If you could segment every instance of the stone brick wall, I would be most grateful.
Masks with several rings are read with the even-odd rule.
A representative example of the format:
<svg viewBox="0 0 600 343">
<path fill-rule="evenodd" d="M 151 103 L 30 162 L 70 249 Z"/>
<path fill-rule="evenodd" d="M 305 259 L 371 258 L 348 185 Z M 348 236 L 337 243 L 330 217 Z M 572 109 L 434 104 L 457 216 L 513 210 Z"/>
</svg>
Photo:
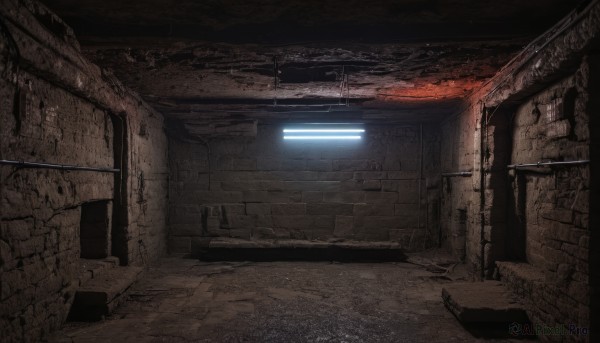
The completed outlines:
<svg viewBox="0 0 600 343">
<path fill-rule="evenodd" d="M 79 253 L 80 204 L 94 200 L 113 198 L 113 174 L 93 174 L 42 169 L 19 169 L 1 166 L 1 208 L 2 216 L 0 238 L 2 276 L 0 283 L 2 309 L 0 326 L 4 338 L 8 341 L 39 337 L 57 327 L 64 321 L 77 286 Z M 17 106 L 13 101 L 17 87 L 3 79 L 0 83 L 3 101 L 1 113 L 2 127 L 2 158 L 104 167 L 112 167 L 112 128 L 108 116 L 90 105 L 28 73 L 21 72 L 29 81 L 24 98 L 25 110 L 19 110 L 18 124 L 10 110 Z"/>
<path fill-rule="evenodd" d="M 546 277 L 546 292 L 534 300 L 539 310 L 536 314 L 542 322 L 547 323 L 588 325 L 589 319 L 589 269 L 588 252 L 590 235 L 589 226 L 590 171 L 587 165 L 573 167 L 535 168 L 529 171 L 520 170 L 512 174 L 511 214 L 514 229 L 521 232 L 513 238 L 523 240 L 522 253 L 517 255 L 534 267 L 543 271 Z M 575 75 L 568 77 L 530 98 L 517 108 L 513 121 L 512 163 L 519 164 L 550 160 L 560 161 L 589 160 L 589 113 L 586 108 L 589 96 L 587 89 L 589 70 L 585 61 Z"/>
<path fill-rule="evenodd" d="M 600 269 L 592 267 L 600 264 L 600 249 L 597 248 L 600 241 L 600 231 L 592 228 L 600 227 L 600 181 L 598 177 L 593 177 L 590 179 L 589 218 L 589 240 L 588 244 L 589 260 L 590 314 L 589 312 L 590 327 L 600 327 L 600 294 L 596 291 L 600 286 Z M 600 109 L 600 97 L 591 95 L 599 94 L 600 90 L 600 55 L 591 53 L 588 57 L 588 62 L 590 69 L 590 78 L 588 82 L 588 92 L 590 95 L 587 108 L 588 113 L 597 113 Z M 590 136 L 590 175 L 597 175 L 600 168 L 600 135 L 596 134 L 600 131 L 600 118 L 596 115 L 590 115 L 590 124 L 589 128 Z"/>
<path fill-rule="evenodd" d="M 420 250 L 435 243 L 433 233 L 437 231 L 437 223 L 427 221 L 427 196 L 429 192 L 437 197 L 439 190 L 433 188 L 439 178 L 439 145 L 437 128 L 425 126 L 423 130 L 423 169 L 421 217 L 419 226 L 418 186 L 420 149 L 420 130 L 418 125 L 396 126 L 367 125 L 364 141 L 357 143 L 289 142 L 282 139 L 282 125 L 259 125 L 256 138 L 211 139 L 208 143 L 210 150 L 210 168 L 207 147 L 201 144 L 183 142 L 174 137 L 170 138 L 170 252 L 189 253 L 200 237 L 213 236 L 245 238 L 276 238 L 316 240 L 343 239 L 378 241 L 400 241 L 409 250 Z M 428 192 L 426 184 L 434 185 Z"/>
<path fill-rule="evenodd" d="M 440 225 L 442 245 L 457 257 L 463 259 L 476 269 L 479 263 L 478 254 L 479 247 L 476 238 L 479 233 L 480 218 L 477 214 L 479 210 L 479 150 L 480 139 L 476 112 L 479 108 L 470 108 L 463 115 L 453 116 L 441 124 L 441 169 L 442 173 L 471 172 L 472 176 L 456 177 L 447 177 L 442 179 L 441 190 L 441 206 Z M 461 218 L 462 214 L 466 218 Z"/>
<path fill-rule="evenodd" d="M 473 170 L 473 177 L 445 180 L 442 193 L 442 232 L 446 240 L 445 245 L 458 255 L 466 250 L 466 260 L 476 275 L 486 278 L 499 277 L 519 293 L 529 305 L 530 314 L 535 324 L 551 325 L 574 324 L 580 327 L 590 327 L 590 299 L 596 297 L 589 289 L 590 276 L 593 272 L 594 235 L 590 227 L 590 186 L 594 181 L 589 165 L 535 169 L 508 172 L 507 164 L 534 163 L 544 160 L 565 161 L 590 159 L 590 118 L 595 110 L 590 104 L 593 98 L 589 81 L 592 76 L 589 65 L 590 56 L 585 54 L 595 42 L 600 29 L 600 5 L 595 3 L 567 28 L 554 28 L 543 37 L 544 49 L 539 49 L 535 43 L 517 59 L 467 100 L 464 110 L 442 124 L 442 171 Z M 512 270 L 509 263 L 504 265 L 504 273 L 496 274 L 495 261 L 522 261 L 520 268 Z M 454 218 L 466 209 L 466 228 L 455 224 Z M 568 337 L 569 340 L 594 340 L 587 337 Z M 464 232 L 464 241 L 460 236 Z"/>
<path fill-rule="evenodd" d="M 66 164 L 107 168 L 122 167 L 117 155 L 124 154 L 123 174 L 118 175 L 124 191 L 117 203 L 115 188 L 120 181 L 111 173 L 19 168 L 0 165 L 0 329 L 2 342 L 38 341 L 64 322 L 79 283 L 81 204 L 102 200 L 112 209 L 118 203 L 120 207 L 110 214 L 123 230 L 123 245 L 129 248 L 120 258 L 125 263 L 142 264 L 165 252 L 167 175 L 166 140 L 162 130 L 162 117 L 79 54 L 78 46 L 70 29 L 58 18 L 35 1 L 3 1 L 0 7 L 0 159 Z M 125 123 L 125 135 L 120 135 L 114 121 Z M 137 181 L 143 173 L 144 182 Z"/>
</svg>

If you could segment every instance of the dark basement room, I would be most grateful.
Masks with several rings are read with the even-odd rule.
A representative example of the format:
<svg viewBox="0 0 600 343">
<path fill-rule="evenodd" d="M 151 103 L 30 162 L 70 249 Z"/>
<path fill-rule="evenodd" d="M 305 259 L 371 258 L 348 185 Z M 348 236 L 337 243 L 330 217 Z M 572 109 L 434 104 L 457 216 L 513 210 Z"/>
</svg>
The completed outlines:
<svg viewBox="0 0 600 343">
<path fill-rule="evenodd" d="M 600 265 L 600 217 L 600 0 L 286 0 L 0 0 L 0 343 L 207 342 L 600 342 Z"/>
</svg>

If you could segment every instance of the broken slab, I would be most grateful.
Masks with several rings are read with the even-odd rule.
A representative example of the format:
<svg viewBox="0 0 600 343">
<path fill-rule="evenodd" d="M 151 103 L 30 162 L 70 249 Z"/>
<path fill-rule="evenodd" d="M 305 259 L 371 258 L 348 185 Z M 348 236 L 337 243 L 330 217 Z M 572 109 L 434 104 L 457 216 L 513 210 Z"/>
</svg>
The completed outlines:
<svg viewBox="0 0 600 343">
<path fill-rule="evenodd" d="M 496 281 L 487 281 L 483 282 L 473 282 L 453 283 L 446 286 L 442 290 L 442 298 L 446 307 L 455 315 L 458 320 L 464 324 L 477 323 L 510 323 L 515 322 L 520 323 L 529 322 L 529 320 L 524 307 L 505 286 L 503 283 Z"/>
<path fill-rule="evenodd" d="M 120 304 L 126 299 L 125 295 L 128 290 L 138 279 L 143 269 L 142 267 L 119 267 L 103 270 L 101 274 L 84 283 L 76 293 L 73 305 L 70 314 L 71 320 L 99 320 L 104 316 L 109 314 Z"/>
</svg>

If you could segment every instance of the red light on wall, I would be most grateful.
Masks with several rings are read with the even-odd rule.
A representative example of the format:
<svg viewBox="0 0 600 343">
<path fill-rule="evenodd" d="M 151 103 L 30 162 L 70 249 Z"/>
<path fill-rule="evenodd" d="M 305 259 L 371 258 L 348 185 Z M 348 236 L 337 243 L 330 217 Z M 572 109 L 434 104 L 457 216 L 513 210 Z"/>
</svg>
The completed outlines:
<svg viewBox="0 0 600 343">
<path fill-rule="evenodd" d="M 389 88 L 379 94 L 379 97 L 385 100 L 392 101 L 416 102 L 425 101 L 463 98 L 468 95 L 471 91 L 479 87 L 482 83 L 482 81 L 469 80 L 462 80 L 447 80 L 436 83 L 429 83 L 415 84 L 414 86 L 410 87 L 405 86 L 396 88 Z"/>
</svg>

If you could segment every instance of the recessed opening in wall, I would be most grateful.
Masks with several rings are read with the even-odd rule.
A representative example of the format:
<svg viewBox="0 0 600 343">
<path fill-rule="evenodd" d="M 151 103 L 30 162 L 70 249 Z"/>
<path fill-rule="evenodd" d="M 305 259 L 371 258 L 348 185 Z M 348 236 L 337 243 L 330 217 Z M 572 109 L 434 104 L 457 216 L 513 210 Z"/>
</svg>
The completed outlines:
<svg viewBox="0 0 600 343">
<path fill-rule="evenodd" d="M 334 141 L 362 141 L 365 131 L 364 127 L 360 124 L 344 123 L 304 123 L 306 124 L 291 125 L 283 129 L 283 139 L 293 141 L 319 141 L 323 140 Z"/>
<path fill-rule="evenodd" d="M 105 200 L 86 203 L 82 204 L 81 209 L 80 232 L 80 257 L 87 259 L 99 259 L 109 257 L 111 250 L 110 238 L 111 236 L 111 225 L 112 201 Z"/>
</svg>

